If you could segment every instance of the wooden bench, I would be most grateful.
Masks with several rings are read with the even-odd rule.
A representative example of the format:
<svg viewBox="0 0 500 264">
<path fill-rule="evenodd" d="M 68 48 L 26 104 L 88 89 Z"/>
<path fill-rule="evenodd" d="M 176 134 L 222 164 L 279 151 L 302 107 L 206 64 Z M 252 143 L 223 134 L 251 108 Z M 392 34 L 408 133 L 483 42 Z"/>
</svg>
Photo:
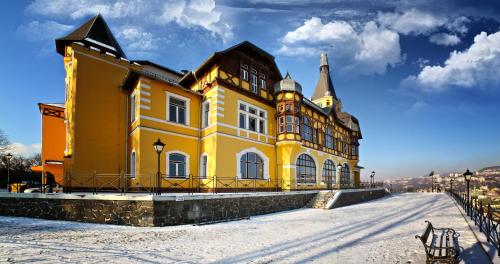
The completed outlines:
<svg viewBox="0 0 500 264">
<path fill-rule="evenodd" d="M 458 235 L 453 228 L 434 228 L 431 222 L 425 221 L 427 223 L 427 227 L 424 232 L 421 236 L 417 235 L 414 237 L 421 240 L 425 248 L 427 258 L 426 262 L 427 264 L 434 263 L 457 263 L 457 258 L 460 251 L 458 241 Z"/>
</svg>

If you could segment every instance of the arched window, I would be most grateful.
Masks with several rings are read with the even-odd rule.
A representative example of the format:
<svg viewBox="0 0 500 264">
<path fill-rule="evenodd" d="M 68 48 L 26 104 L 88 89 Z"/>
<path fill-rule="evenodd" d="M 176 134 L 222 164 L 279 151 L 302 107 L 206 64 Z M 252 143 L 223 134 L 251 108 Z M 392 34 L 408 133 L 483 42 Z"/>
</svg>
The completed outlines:
<svg viewBox="0 0 500 264">
<path fill-rule="evenodd" d="M 316 183 L 316 166 L 314 161 L 312 157 L 306 154 L 302 154 L 297 158 L 296 167 L 296 173 L 297 183 Z"/>
<path fill-rule="evenodd" d="M 246 179 L 263 179 L 264 177 L 264 163 L 261 157 L 257 154 L 253 152 L 249 152 L 244 154 L 243 154 L 240 159 L 241 178 Z"/>
<path fill-rule="evenodd" d="M 200 177 L 205 178 L 208 176 L 208 157 L 206 154 L 202 156 L 201 160 Z"/>
<path fill-rule="evenodd" d="M 351 181 L 350 176 L 350 170 L 348 165 L 346 164 L 344 164 L 341 169 L 341 173 L 340 178 L 341 185 L 350 185 Z"/>
<path fill-rule="evenodd" d="M 134 151 L 131 152 L 130 163 L 130 169 L 129 174 L 132 176 L 130 177 L 135 177 L 136 171 L 136 152 Z"/>
<path fill-rule="evenodd" d="M 169 170 L 168 177 L 185 177 L 187 176 L 186 171 L 186 156 L 182 154 L 178 153 L 172 153 L 168 155 L 169 159 L 169 164 L 168 162 Z"/>
<path fill-rule="evenodd" d="M 335 165 L 333 161 L 329 159 L 327 159 L 324 163 L 322 173 L 322 182 L 324 183 L 331 184 L 335 184 L 336 182 L 336 169 Z"/>
</svg>

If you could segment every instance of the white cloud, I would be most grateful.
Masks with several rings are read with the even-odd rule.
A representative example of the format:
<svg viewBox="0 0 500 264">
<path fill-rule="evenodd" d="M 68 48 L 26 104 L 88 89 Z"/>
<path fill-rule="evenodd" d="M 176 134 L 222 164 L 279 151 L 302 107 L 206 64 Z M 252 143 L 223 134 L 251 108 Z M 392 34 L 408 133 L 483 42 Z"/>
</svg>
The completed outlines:
<svg viewBox="0 0 500 264">
<path fill-rule="evenodd" d="M 500 31 L 489 35 L 483 32 L 475 36 L 473 44 L 466 51 L 453 51 L 443 65 L 429 66 L 425 66 L 417 76 L 410 76 L 403 81 L 403 86 L 415 86 L 424 90 L 433 91 L 446 89 L 451 86 L 463 87 L 467 88 L 488 86 L 497 87 L 500 82 Z"/>
<path fill-rule="evenodd" d="M 423 101 L 416 101 L 407 111 L 406 109 L 406 113 L 417 113 L 429 107 L 429 104 Z"/>
<path fill-rule="evenodd" d="M 214 36 L 218 36 L 224 41 L 230 40 L 233 36 L 231 28 L 227 22 L 223 21 L 221 12 L 217 11 L 217 7 L 214 0 L 188 0 L 170 1 L 152 0 L 148 1 L 144 0 L 117 1 L 105 0 L 36 0 L 27 7 L 28 12 L 53 18 L 54 17 L 75 19 L 81 19 L 99 13 L 105 17 L 120 20 L 122 25 L 129 26 L 145 25 L 150 24 L 164 25 L 168 23 L 175 23 L 180 26 L 186 28 L 193 28 L 198 27 L 211 32 Z"/>
<path fill-rule="evenodd" d="M 52 40 L 58 37 L 74 28 L 73 26 L 69 25 L 61 24 L 54 21 L 46 21 L 42 22 L 38 21 L 33 21 L 29 23 L 18 26 L 17 32 L 22 35 L 26 39 L 32 41 L 37 41 L 42 40 L 40 41 Z"/>
<path fill-rule="evenodd" d="M 127 51 L 133 54 L 145 56 L 158 49 L 158 45 L 157 44 L 159 41 L 152 33 L 145 31 L 140 27 L 132 26 L 122 26 L 119 30 L 117 37 L 125 42 Z"/>
<path fill-rule="evenodd" d="M 461 42 L 460 38 L 458 36 L 446 33 L 439 33 L 432 35 L 429 39 L 429 41 L 435 44 L 445 46 L 452 46 L 456 45 Z"/>
<path fill-rule="evenodd" d="M 33 155 L 41 152 L 41 143 L 29 144 L 25 144 L 17 142 L 16 142 L 9 145 L 9 152 L 14 155 L 29 157 Z"/>
<path fill-rule="evenodd" d="M 399 35 L 395 32 L 379 26 L 373 21 L 367 23 L 359 28 L 345 21 L 333 21 L 323 24 L 320 18 L 314 17 L 305 21 L 304 24 L 294 30 L 287 33 L 282 40 L 283 44 L 277 53 L 290 56 L 300 55 L 305 56 L 318 56 L 321 51 L 332 51 L 331 59 L 334 61 L 340 61 L 342 66 L 341 70 L 352 73 L 361 74 L 383 74 L 389 66 L 393 66 L 401 61 L 401 51 L 399 43 Z"/>
<path fill-rule="evenodd" d="M 219 35 L 225 41 L 230 40 L 233 36 L 230 25 L 221 20 L 221 12 L 217 11 L 214 0 L 192 0 L 190 1 L 182 1 L 164 4 L 161 15 L 156 18 L 156 22 L 160 24 L 164 24 L 172 22 L 175 22 L 180 25 L 187 28 L 195 27 L 199 26 L 211 32 L 215 35 Z"/>
<path fill-rule="evenodd" d="M 380 24 L 405 35 L 414 34 L 412 35 L 426 34 L 431 32 L 435 30 L 439 27 L 445 25 L 447 22 L 447 18 L 443 17 L 438 17 L 430 13 L 423 12 L 415 9 L 412 9 L 405 12 L 387 13 L 378 13 L 377 20 Z"/>
</svg>

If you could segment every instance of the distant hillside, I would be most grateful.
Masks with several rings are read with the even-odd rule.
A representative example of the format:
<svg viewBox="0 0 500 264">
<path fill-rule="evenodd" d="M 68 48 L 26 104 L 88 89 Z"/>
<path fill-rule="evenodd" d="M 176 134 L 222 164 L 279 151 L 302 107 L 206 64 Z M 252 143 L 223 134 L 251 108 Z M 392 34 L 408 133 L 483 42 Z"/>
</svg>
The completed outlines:
<svg viewBox="0 0 500 264">
<path fill-rule="evenodd" d="M 500 166 L 489 166 L 491 167 L 486 167 L 479 170 L 477 171 L 481 173 L 483 172 L 487 172 L 485 171 L 491 172 L 495 171 L 500 172 Z"/>
</svg>

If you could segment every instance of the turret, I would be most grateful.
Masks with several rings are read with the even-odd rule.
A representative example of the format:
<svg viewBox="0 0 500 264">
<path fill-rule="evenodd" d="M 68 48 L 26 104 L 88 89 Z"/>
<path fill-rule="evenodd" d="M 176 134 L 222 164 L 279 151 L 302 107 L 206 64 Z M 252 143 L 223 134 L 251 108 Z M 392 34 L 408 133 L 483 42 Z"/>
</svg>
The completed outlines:
<svg viewBox="0 0 500 264">
<path fill-rule="evenodd" d="M 287 73 L 284 79 L 277 83 L 275 85 L 274 89 L 277 103 L 276 105 L 277 109 L 276 113 L 277 123 L 277 135 L 278 133 L 277 141 L 290 140 L 300 140 L 300 132 L 299 128 L 300 118 L 300 111 L 302 99 L 302 86 L 294 80 L 291 77 L 289 73 Z"/>
<path fill-rule="evenodd" d="M 340 110 L 341 106 L 340 101 L 337 97 L 332 81 L 331 82 L 330 72 L 327 54 L 323 52 L 320 56 L 320 77 L 317 84 L 313 95 L 311 99 L 314 103 L 324 108 L 328 107 L 329 108 L 335 105 L 336 109 Z"/>
</svg>

